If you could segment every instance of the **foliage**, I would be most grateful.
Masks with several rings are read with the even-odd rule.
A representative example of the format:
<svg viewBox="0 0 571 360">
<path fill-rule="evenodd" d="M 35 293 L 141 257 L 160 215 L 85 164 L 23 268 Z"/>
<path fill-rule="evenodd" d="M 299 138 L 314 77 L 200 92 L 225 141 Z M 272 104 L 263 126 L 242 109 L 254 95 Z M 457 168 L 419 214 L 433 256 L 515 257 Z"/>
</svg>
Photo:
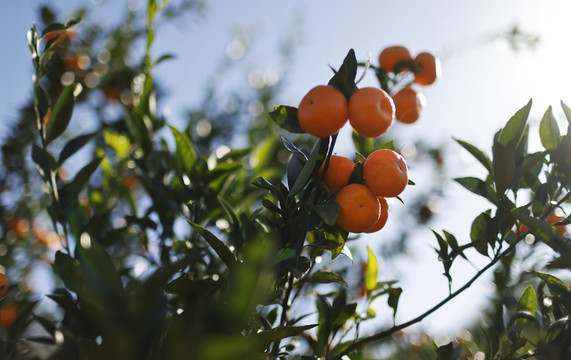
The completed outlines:
<svg viewBox="0 0 571 360">
<path fill-rule="evenodd" d="M 553 226 L 571 224 L 570 216 L 555 225 L 545 221 L 553 211 L 564 211 L 569 204 L 571 169 L 571 126 L 562 133 L 550 107 L 538 127 L 543 150 L 528 153 L 530 102 L 516 113 L 494 137 L 491 156 L 463 139 L 455 142 L 475 157 L 486 170 L 485 178 L 469 177 L 454 179 L 469 191 L 488 200 L 491 205 L 474 219 L 465 243 L 446 230 L 434 231 L 436 259 L 441 262 L 450 291 L 441 302 L 416 317 L 397 325 L 396 315 L 403 290 L 396 279 L 379 279 L 377 255 L 368 247 L 365 265 L 356 271 L 361 281 L 352 280 L 356 265 L 343 263 L 344 257 L 354 261 L 349 244 L 353 239 L 335 223 L 339 207 L 316 172 L 333 154 L 338 135 L 317 139 L 304 134 L 297 122 L 297 108 L 272 103 L 279 84 L 260 88 L 255 95 L 270 120 L 250 123 L 247 133 L 248 146 L 234 150 L 224 145 L 236 135 L 227 129 L 244 113 L 221 113 L 213 95 L 207 98 L 203 108 L 190 112 L 185 129 L 178 128 L 160 113 L 161 88 L 153 76 L 154 67 L 171 55 L 154 56 L 155 18 L 169 9 L 167 2 L 148 1 L 145 25 L 138 23 L 131 13 L 121 28 L 107 33 L 76 18 L 61 24 L 47 7 L 41 12 L 47 25 L 40 33 L 34 26 L 27 34 L 36 76 L 31 104 L 24 108 L 15 133 L 3 147 L 4 162 L 0 185 L 10 198 L 11 207 L 2 207 L 3 263 L 11 279 L 26 278 L 36 263 L 47 262 L 57 285 L 47 296 L 56 311 L 43 311 L 38 305 L 38 296 L 24 286 L 11 286 L 0 306 L 18 305 L 17 320 L 0 331 L 0 353 L 3 359 L 41 358 L 52 359 L 109 358 L 134 359 L 325 359 L 366 359 L 380 341 L 391 339 L 398 350 L 392 356 L 456 359 L 482 352 L 493 359 L 564 358 L 571 357 L 571 290 L 560 278 L 571 268 L 569 235 Z M 484 325 L 471 340 L 462 339 L 437 347 L 431 340 L 412 348 L 402 331 L 442 307 L 493 267 L 498 291 Z M 381 87 L 390 94 L 410 82 L 411 74 L 389 74 L 369 63 L 359 63 L 352 49 L 327 82 L 349 98 L 358 86 L 358 69 L 373 69 Z M 452 264 L 475 256 L 485 257 L 488 261 L 469 281 L 453 290 Z M 358 169 L 367 155 L 378 148 L 394 148 L 394 138 L 367 139 L 353 133 Z M 363 323 L 373 324 L 382 297 L 394 323 L 363 335 Z M 551 259 L 518 273 L 516 264 L 547 248 Z M 144 47 L 140 63 L 130 66 L 124 62 L 141 37 Z M 96 120 L 87 131 L 77 125 L 78 113 L 91 112 Z M 79 26 L 89 29 L 79 40 L 74 29 Z M 97 39 L 109 39 L 103 49 L 95 49 Z M 561 104 L 570 126 L 571 109 Z M 29 157 L 38 173 L 16 163 L 29 164 Z M 361 181 L 357 169 L 353 180 Z"/>
</svg>

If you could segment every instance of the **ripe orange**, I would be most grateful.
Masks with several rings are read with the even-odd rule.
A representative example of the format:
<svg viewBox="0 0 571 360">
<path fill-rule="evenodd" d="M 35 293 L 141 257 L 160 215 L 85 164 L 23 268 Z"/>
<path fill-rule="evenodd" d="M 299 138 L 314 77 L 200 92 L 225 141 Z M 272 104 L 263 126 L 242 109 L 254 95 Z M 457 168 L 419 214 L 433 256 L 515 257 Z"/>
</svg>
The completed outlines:
<svg viewBox="0 0 571 360">
<path fill-rule="evenodd" d="M 391 46 L 386 48 L 380 53 L 379 58 L 379 68 L 388 72 L 395 72 L 395 65 L 401 61 L 408 61 L 412 63 L 413 59 L 409 51 L 405 47 L 401 46 Z M 406 67 L 399 68 L 400 69 L 396 69 L 398 73 L 404 71 Z"/>
<path fill-rule="evenodd" d="M 337 221 L 340 227 L 349 232 L 358 233 L 365 231 L 375 225 L 380 216 L 380 204 L 373 192 L 365 185 L 355 183 L 344 186 L 336 196 L 336 201 L 339 205 L 340 209 Z"/>
<path fill-rule="evenodd" d="M 386 198 L 378 196 L 377 198 L 379 202 L 380 206 L 380 216 L 376 223 L 370 228 L 365 231 L 365 233 L 373 233 L 378 231 L 382 229 L 385 225 L 388 219 L 389 214 L 388 209 L 389 211 L 389 206 L 387 201 Z"/>
<path fill-rule="evenodd" d="M 554 224 L 564 220 L 565 218 L 566 217 L 559 216 L 552 212 L 547 216 L 546 221 L 550 224 Z M 561 234 L 565 234 L 566 232 L 566 226 L 564 225 L 559 225 L 555 226 L 556 230 Z"/>
<path fill-rule="evenodd" d="M 546 217 L 545 222 L 549 223 L 550 224 L 554 224 L 561 221 L 565 219 L 565 217 L 563 217 L 559 216 L 552 212 Z M 561 234 L 565 234 L 567 230 L 565 225 L 558 225 L 554 228 Z M 520 233 L 523 234 L 529 231 L 529 229 L 526 225 L 522 224 L 520 227 Z"/>
<path fill-rule="evenodd" d="M 420 85 L 424 85 L 424 86 L 433 84 L 440 76 L 441 70 L 441 65 L 439 60 L 431 54 L 427 52 L 421 52 L 416 56 L 414 61 L 416 67 L 414 73 L 415 82 Z"/>
<path fill-rule="evenodd" d="M 346 97 L 337 89 L 331 86 L 325 85 L 318 85 L 310 90 L 302 99 L 298 108 L 298 118 L 299 124 L 304 131 L 310 134 L 321 138 L 333 135 L 339 132 L 348 119 L 348 107 Z"/>
<path fill-rule="evenodd" d="M 392 124 L 395 116 L 395 107 L 392 98 L 384 90 L 374 87 L 366 87 L 357 90 L 352 95 L 349 101 L 349 121 L 351 125 L 360 135 L 371 138 L 377 137 L 385 133 Z"/>
<path fill-rule="evenodd" d="M 10 328 L 15 321 L 16 321 L 19 316 L 19 311 L 17 307 L 13 305 L 9 304 L 6 304 L 1 307 L 0 308 L 0 328 L 6 329 Z"/>
<path fill-rule="evenodd" d="M 408 169 L 403 156 L 394 151 L 389 149 L 379 149 L 370 154 L 367 158 L 363 166 L 363 175 L 366 182 L 369 187 L 377 196 L 388 197 L 394 197 L 399 195 L 405 188 L 408 183 Z"/>
<path fill-rule="evenodd" d="M 346 157 L 337 155 L 332 155 L 329 162 L 325 175 L 322 179 L 332 194 L 338 194 L 341 189 L 346 185 L 347 185 L 354 169 L 354 162 L 350 159 Z M 325 160 L 318 172 L 318 174 L 321 178 L 325 164 Z"/>
<path fill-rule="evenodd" d="M 407 86 L 399 91 L 392 97 L 395 105 L 395 116 L 398 121 L 409 124 L 417 121 L 424 106 L 426 101 L 424 96 L 411 87 Z"/>
<path fill-rule="evenodd" d="M 0 273 L 0 299 L 5 295 L 8 290 L 9 284 L 9 283 L 8 279 L 6 275 L 2 273 Z"/>
</svg>

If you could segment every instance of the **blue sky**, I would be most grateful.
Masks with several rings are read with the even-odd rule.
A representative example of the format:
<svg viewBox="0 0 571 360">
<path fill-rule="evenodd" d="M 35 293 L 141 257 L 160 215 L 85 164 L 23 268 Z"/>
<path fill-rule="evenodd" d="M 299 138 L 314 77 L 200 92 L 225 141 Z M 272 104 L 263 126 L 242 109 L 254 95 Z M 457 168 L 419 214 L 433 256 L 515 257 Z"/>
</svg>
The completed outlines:
<svg viewBox="0 0 571 360">
<path fill-rule="evenodd" d="M 533 98 L 532 124 L 537 124 L 542 113 L 551 104 L 559 115 L 559 99 L 571 105 L 571 77 L 569 37 L 571 24 L 567 19 L 571 9 L 568 1 L 503 0 L 455 1 L 436 0 L 432 1 L 296 0 L 282 1 L 221 0 L 210 1 L 204 18 L 184 18 L 160 28 L 153 54 L 173 53 L 178 57 L 159 66 L 156 75 L 169 91 L 168 106 L 175 121 L 183 111 L 200 100 L 201 88 L 221 58 L 232 39 L 232 30 L 238 26 L 255 33 L 248 65 L 270 71 L 277 68 L 275 55 L 281 39 L 292 29 L 298 16 L 302 19 L 301 41 L 296 51 L 284 91 L 279 99 L 281 103 L 296 106 L 307 90 L 328 80 L 331 75 L 329 65 L 338 66 L 350 48 L 355 49 L 358 59 L 365 60 L 370 51 L 374 62 L 383 47 L 403 43 L 413 54 L 427 50 L 442 58 L 443 76 L 435 85 L 422 89 L 429 102 L 419 123 L 406 128 L 411 140 L 420 138 L 432 144 L 448 143 L 452 177 L 483 175 L 483 168 L 464 159 L 459 148 L 451 143 L 451 137 L 463 138 L 488 150 L 494 133 L 517 110 Z M 30 95 L 32 70 L 25 34 L 36 19 L 37 0 L 12 1 L 0 14 L 2 55 L 0 62 L 0 133 L 6 122 L 17 117 L 17 109 Z M 437 302 L 448 290 L 431 247 L 433 239 L 428 230 L 416 237 L 412 257 L 401 260 L 395 272 L 402 272 L 404 288 L 398 318 L 404 320 Z M 472 219 L 488 205 L 473 197 L 465 198 L 466 192 L 450 181 L 447 186 L 450 197 L 459 196 L 463 199 L 441 211 L 436 230 L 448 229 L 465 241 Z M 427 320 L 428 329 L 461 328 L 457 319 L 469 320 L 478 313 L 465 314 L 465 303 L 478 307 L 490 290 L 490 283 L 483 279 L 443 311 L 438 312 Z M 536 51 L 516 54 L 488 36 L 507 30 L 515 24 L 520 24 L 523 30 L 538 33 L 542 42 Z M 110 24 L 124 11 L 127 1 L 67 1 L 51 1 L 65 15 L 78 4 L 92 4 L 95 17 Z M 459 282 L 473 270 L 468 266 L 457 268 Z M 418 297 L 427 300 L 422 307 L 415 309 Z M 363 243 L 373 244 L 376 239 L 366 238 Z M 373 76 L 364 81 L 374 84 Z"/>
</svg>

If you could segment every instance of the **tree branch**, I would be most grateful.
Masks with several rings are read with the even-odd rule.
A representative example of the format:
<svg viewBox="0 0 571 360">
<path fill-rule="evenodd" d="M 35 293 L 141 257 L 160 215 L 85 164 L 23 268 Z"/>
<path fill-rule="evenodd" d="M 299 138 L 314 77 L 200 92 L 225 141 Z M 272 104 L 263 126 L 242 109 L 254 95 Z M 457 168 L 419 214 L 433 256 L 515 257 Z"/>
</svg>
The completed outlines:
<svg viewBox="0 0 571 360">
<path fill-rule="evenodd" d="M 510 245 L 506 250 L 505 250 L 492 259 L 493 260 L 480 270 L 467 282 L 461 287 L 434 306 L 420 315 L 404 323 L 397 325 L 385 330 L 363 338 L 356 341 L 340 353 L 331 359 L 333 360 L 340 360 L 343 356 L 348 354 L 362 346 L 368 343 L 380 340 L 392 334 L 419 322 L 443 306 L 458 295 L 467 289 L 483 274 L 500 260 L 512 251 L 519 241 L 518 241 Z"/>
</svg>

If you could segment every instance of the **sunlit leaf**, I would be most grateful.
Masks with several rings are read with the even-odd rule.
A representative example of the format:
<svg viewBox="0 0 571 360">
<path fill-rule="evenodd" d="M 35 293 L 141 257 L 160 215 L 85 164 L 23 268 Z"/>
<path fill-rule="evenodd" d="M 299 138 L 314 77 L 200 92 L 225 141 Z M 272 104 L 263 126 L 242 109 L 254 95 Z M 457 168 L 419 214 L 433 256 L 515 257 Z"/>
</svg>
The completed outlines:
<svg viewBox="0 0 571 360">
<path fill-rule="evenodd" d="M 550 150 L 554 150 L 558 147 L 559 141 L 560 131 L 556 120 L 553 114 L 551 105 L 548 109 L 544 114 L 540 123 L 539 130 L 540 138 L 541 142 L 545 149 Z"/>
<path fill-rule="evenodd" d="M 365 278 L 365 282 L 366 288 L 369 293 L 375 288 L 377 284 L 378 270 L 378 263 L 377 259 L 375 255 L 372 251 L 369 246 L 367 246 L 368 258 L 367 265 L 367 269 Z"/>
<path fill-rule="evenodd" d="M 189 172 L 193 166 L 197 156 L 193 145 L 189 137 L 184 133 L 172 126 L 170 126 L 171 131 L 175 139 L 176 143 L 176 156 L 177 164 L 180 170 L 184 171 Z"/>
<path fill-rule="evenodd" d="M 272 120 L 278 125 L 285 130 L 292 133 L 306 133 L 299 124 L 297 116 L 297 108 L 289 106 L 281 105 L 274 107 L 273 111 L 269 112 L 268 116 Z"/>
<path fill-rule="evenodd" d="M 64 88 L 64 89 L 58 98 L 53 108 L 46 127 L 45 136 L 46 143 L 49 143 L 63 133 L 69 124 L 73 112 L 74 104 L 74 96 L 75 84 L 71 84 Z"/>
</svg>

